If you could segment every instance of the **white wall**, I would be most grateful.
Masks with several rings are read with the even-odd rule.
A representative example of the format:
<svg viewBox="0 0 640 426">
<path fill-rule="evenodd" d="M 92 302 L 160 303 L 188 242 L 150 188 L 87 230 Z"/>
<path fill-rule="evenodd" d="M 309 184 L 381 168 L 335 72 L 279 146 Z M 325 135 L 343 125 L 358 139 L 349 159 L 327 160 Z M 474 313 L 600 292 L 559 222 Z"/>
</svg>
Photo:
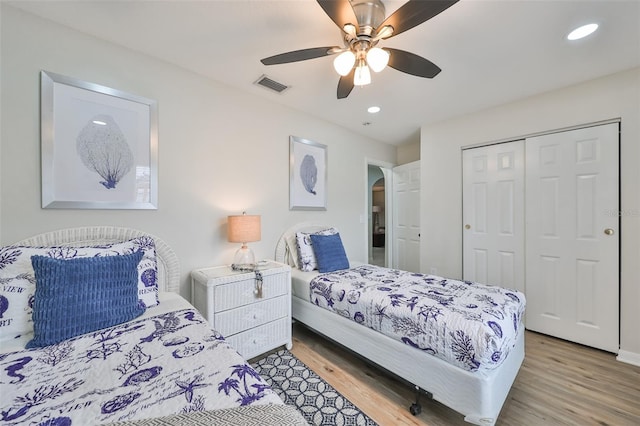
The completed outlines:
<svg viewBox="0 0 640 426">
<path fill-rule="evenodd" d="M 183 296 L 190 297 L 188 274 L 194 268 L 230 263 L 237 246 L 226 241 L 226 217 L 246 209 L 249 213 L 262 215 L 262 241 L 250 244 L 258 258 L 273 258 L 277 238 L 292 224 L 304 221 L 328 223 L 340 229 L 348 256 L 356 260 L 367 261 L 365 225 L 360 223 L 360 217 L 366 217 L 366 175 L 361 166 L 367 157 L 395 163 L 395 147 L 364 138 L 342 128 L 207 79 L 175 66 L 69 29 L 1 4 L 1 119 L 2 123 L 0 177 L 0 244 L 7 244 L 38 233 L 66 227 L 104 224 L 136 228 L 155 234 L 172 246 L 181 260 Z M 157 100 L 159 109 L 159 207 L 157 211 L 135 210 L 61 210 L 41 209 L 40 172 L 39 77 L 42 69 Z M 324 212 L 289 211 L 289 135 L 301 136 L 328 146 L 328 210 Z"/>
<path fill-rule="evenodd" d="M 461 158 L 461 147 L 489 142 L 516 139 L 527 135 L 609 119 L 620 118 L 622 124 L 621 147 L 621 322 L 621 350 L 640 364 L 640 278 L 640 161 L 640 68 L 624 72 L 540 95 L 506 105 L 436 124 L 423 126 L 421 130 L 422 191 L 421 210 L 422 241 L 421 246 L 421 271 L 436 267 L 446 276 L 460 277 L 462 273 Z"/>
<path fill-rule="evenodd" d="M 418 142 L 404 144 L 397 146 L 397 164 L 401 165 L 420 160 L 420 141 L 416 141 Z"/>
</svg>

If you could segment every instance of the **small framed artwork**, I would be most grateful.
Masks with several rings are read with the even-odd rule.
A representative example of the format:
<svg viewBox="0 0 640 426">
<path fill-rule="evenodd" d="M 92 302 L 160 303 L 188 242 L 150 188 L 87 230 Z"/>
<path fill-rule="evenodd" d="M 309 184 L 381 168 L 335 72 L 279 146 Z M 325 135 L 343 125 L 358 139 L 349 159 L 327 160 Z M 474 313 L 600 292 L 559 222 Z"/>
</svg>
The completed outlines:
<svg viewBox="0 0 640 426">
<path fill-rule="evenodd" d="M 290 210 L 326 210 L 327 204 L 327 146 L 294 136 L 290 136 Z"/>
<path fill-rule="evenodd" d="M 41 132 L 42 208 L 115 209 L 157 209 L 157 156 L 158 144 L 157 121 L 157 102 L 148 99 L 103 86 L 48 72 L 41 71 Z"/>
</svg>

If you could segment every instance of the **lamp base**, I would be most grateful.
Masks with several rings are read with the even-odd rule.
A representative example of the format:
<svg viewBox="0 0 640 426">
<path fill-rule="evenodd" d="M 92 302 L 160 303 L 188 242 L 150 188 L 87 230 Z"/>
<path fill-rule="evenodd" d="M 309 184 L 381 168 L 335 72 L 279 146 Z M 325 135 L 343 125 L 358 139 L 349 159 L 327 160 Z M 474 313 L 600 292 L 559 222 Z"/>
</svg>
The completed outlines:
<svg viewBox="0 0 640 426">
<path fill-rule="evenodd" d="M 233 270 L 254 270 L 256 267 L 255 256 L 252 250 L 244 243 L 241 248 L 236 251 L 232 265 L 231 265 Z"/>
</svg>

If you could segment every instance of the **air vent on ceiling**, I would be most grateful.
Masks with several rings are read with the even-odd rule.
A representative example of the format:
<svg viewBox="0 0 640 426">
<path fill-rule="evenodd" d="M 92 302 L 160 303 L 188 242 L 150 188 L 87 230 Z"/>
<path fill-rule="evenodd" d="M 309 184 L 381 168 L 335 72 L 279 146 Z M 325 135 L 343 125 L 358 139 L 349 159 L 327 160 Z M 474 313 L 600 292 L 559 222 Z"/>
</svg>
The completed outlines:
<svg viewBox="0 0 640 426">
<path fill-rule="evenodd" d="M 270 78 L 263 74 L 259 79 L 254 82 L 254 84 L 261 86 L 276 92 L 281 93 L 291 87 L 281 83 L 280 83 Z"/>
</svg>

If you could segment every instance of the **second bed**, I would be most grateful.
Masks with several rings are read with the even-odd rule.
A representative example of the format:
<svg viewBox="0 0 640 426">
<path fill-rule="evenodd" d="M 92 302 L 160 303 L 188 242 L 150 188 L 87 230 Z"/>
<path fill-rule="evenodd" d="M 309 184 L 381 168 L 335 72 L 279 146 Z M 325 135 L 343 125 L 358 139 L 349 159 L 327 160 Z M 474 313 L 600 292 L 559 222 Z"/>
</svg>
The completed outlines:
<svg viewBox="0 0 640 426">
<path fill-rule="evenodd" d="M 351 262 L 351 268 L 321 274 L 317 271 L 305 272 L 297 268 L 296 234 L 302 232 L 310 234 L 325 230 L 329 226 L 301 224 L 288 229 L 281 237 L 276 248 L 276 260 L 292 266 L 292 314 L 295 319 L 428 393 L 436 400 L 464 415 L 467 422 L 480 425 L 495 423 L 524 358 L 524 295 L 513 290 L 368 265 L 357 265 Z"/>
</svg>

